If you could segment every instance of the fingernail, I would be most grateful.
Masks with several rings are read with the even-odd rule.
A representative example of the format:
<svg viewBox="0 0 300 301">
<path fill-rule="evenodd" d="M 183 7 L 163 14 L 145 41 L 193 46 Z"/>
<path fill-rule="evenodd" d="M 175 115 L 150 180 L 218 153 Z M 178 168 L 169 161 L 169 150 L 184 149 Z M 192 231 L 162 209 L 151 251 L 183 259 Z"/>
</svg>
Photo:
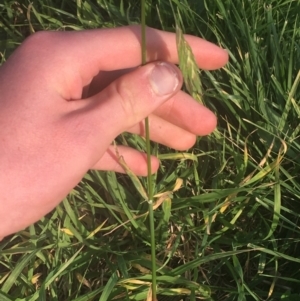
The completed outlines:
<svg viewBox="0 0 300 301">
<path fill-rule="evenodd" d="M 167 63 L 163 62 L 158 62 L 155 66 L 150 74 L 150 83 L 152 87 L 153 90 L 157 95 L 162 96 L 170 94 L 175 91 L 179 83 L 179 77 L 178 73 L 175 68 L 171 65 Z"/>
</svg>

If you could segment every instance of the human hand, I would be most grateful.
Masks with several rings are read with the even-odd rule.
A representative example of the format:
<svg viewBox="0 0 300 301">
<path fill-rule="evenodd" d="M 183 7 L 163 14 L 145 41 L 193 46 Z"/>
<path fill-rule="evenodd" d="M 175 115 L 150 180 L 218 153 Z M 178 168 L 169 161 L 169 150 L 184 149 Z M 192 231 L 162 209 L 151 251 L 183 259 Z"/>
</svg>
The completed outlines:
<svg viewBox="0 0 300 301">
<path fill-rule="evenodd" d="M 89 169 L 110 170 L 122 172 L 112 142 L 116 136 L 125 131 L 142 135 L 144 131 L 144 118 L 150 116 L 150 131 L 152 140 L 180 150 L 187 149 L 194 144 L 196 135 L 207 135 L 216 127 L 216 119 L 213 113 L 180 90 L 182 83 L 182 77 L 179 70 L 173 64 L 178 63 L 175 34 L 147 28 L 147 48 L 148 64 L 140 68 L 140 26 L 131 26 L 114 29 L 94 30 L 74 32 L 40 32 L 31 36 L 17 49 L 0 69 L 0 198 L 0 238 L 20 230 L 39 219 L 55 207 L 82 178 Z M 215 69 L 223 66 L 228 60 L 227 53 L 216 46 L 197 37 L 185 36 L 192 49 L 199 67 L 205 69 Z M 145 155 L 129 148 L 118 146 L 118 151 L 130 168 L 138 175 L 146 175 L 147 169 Z M 156 171 L 159 164 L 157 158 L 152 157 L 152 170 Z"/>
</svg>

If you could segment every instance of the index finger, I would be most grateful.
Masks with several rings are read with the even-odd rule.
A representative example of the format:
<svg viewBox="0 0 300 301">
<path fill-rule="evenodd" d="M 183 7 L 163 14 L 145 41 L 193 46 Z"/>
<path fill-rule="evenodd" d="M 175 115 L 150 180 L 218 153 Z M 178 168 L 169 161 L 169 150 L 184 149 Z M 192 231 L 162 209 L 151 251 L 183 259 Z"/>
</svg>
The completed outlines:
<svg viewBox="0 0 300 301">
<path fill-rule="evenodd" d="M 90 84 L 93 78 L 101 71 L 109 71 L 125 69 L 137 67 L 141 64 L 141 26 L 128 26 L 110 29 L 100 29 L 64 32 L 52 32 L 54 31 L 39 32 L 29 37 L 15 53 L 11 59 L 14 63 L 21 71 L 19 76 L 23 79 L 24 74 L 23 69 L 35 70 L 35 75 L 38 71 L 41 76 L 36 76 L 35 80 L 39 81 L 38 86 L 47 86 L 51 88 L 55 87 L 62 97 L 66 99 L 77 99 L 81 98 L 82 88 Z M 151 28 L 146 28 L 147 58 L 148 62 L 157 60 L 166 61 L 176 64 L 178 60 L 176 40 L 176 34 Z M 200 68 L 210 70 L 222 67 L 228 61 L 228 55 L 226 51 L 213 44 L 198 37 L 185 35 L 185 38 L 193 50 L 197 64 Z M 22 55 L 16 55 L 20 50 Z"/>
<path fill-rule="evenodd" d="M 64 78 L 70 78 L 69 75 L 79 72 L 84 85 L 89 84 L 92 78 L 101 71 L 110 71 L 136 67 L 141 64 L 141 31 L 140 26 L 128 26 L 110 29 L 100 29 L 66 32 L 45 32 L 38 36 L 38 44 L 43 46 L 38 51 L 42 51 L 47 58 L 51 57 L 51 68 L 57 68 L 59 74 Z M 167 61 L 176 64 L 178 60 L 176 41 L 176 35 L 173 33 L 162 31 L 151 28 L 147 28 L 146 33 L 147 55 L 147 61 L 153 61 L 158 60 Z M 226 51 L 211 43 L 200 38 L 194 36 L 184 35 L 192 49 L 197 63 L 200 68 L 208 70 L 212 70 L 222 67 L 228 61 L 228 55 Z"/>
<path fill-rule="evenodd" d="M 82 33 L 80 39 L 83 41 L 79 44 L 84 45 L 90 59 L 90 63 L 94 64 L 99 57 L 99 66 L 101 66 L 101 70 L 108 71 L 116 70 L 135 67 L 141 64 L 141 31 L 140 26 L 128 26 L 119 28 L 100 30 L 94 30 Z M 147 62 L 156 60 L 167 61 L 175 64 L 178 63 L 177 47 L 176 42 L 176 37 L 175 33 L 162 31 L 147 27 L 146 34 Z M 193 50 L 198 66 L 203 69 L 210 70 L 222 67 L 228 61 L 228 53 L 216 45 L 195 36 L 185 35 L 187 41 Z M 74 34 L 80 34 L 80 31 Z M 75 38 L 79 41 L 79 37 Z"/>
</svg>

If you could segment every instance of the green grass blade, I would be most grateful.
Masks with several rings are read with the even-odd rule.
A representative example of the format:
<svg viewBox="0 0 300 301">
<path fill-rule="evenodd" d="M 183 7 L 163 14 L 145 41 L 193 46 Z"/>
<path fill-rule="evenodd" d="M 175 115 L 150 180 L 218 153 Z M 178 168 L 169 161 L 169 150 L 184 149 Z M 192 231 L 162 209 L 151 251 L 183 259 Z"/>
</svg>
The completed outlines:
<svg viewBox="0 0 300 301">
<path fill-rule="evenodd" d="M 118 277 L 116 272 L 114 272 L 107 282 L 104 288 L 100 298 L 99 301 L 105 301 L 110 300 L 109 298 L 111 293 L 113 289 L 117 283 L 118 281 Z"/>
</svg>

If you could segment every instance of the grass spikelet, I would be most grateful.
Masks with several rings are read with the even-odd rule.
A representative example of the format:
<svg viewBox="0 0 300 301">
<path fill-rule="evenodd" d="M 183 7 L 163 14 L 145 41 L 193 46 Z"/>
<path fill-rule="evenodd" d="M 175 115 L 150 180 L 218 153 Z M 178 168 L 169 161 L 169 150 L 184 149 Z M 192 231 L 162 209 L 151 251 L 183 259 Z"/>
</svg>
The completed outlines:
<svg viewBox="0 0 300 301">
<path fill-rule="evenodd" d="M 184 80 L 185 87 L 192 97 L 202 104 L 203 104 L 202 95 L 202 85 L 200 80 L 199 69 L 197 64 L 193 53 L 191 48 L 185 39 L 182 31 L 178 24 L 176 24 L 176 38 L 177 46 L 179 61 L 179 66 L 181 70 Z"/>
</svg>

